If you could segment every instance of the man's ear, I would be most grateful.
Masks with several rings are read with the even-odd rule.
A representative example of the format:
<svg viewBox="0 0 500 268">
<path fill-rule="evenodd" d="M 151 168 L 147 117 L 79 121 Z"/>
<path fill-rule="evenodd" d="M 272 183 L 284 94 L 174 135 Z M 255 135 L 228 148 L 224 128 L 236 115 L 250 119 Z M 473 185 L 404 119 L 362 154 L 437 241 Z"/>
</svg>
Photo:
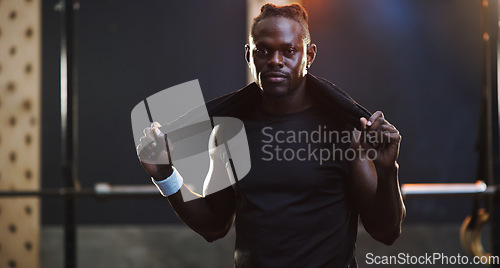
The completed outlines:
<svg viewBox="0 0 500 268">
<path fill-rule="evenodd" d="M 312 64 L 316 56 L 317 52 L 317 46 L 314 44 L 312 43 L 307 46 L 307 52 L 306 50 L 307 56 L 307 65 L 309 68 Z"/>
<path fill-rule="evenodd" d="M 249 44 L 245 44 L 245 59 L 248 65 L 249 63 L 250 65 L 250 46 Z"/>
</svg>

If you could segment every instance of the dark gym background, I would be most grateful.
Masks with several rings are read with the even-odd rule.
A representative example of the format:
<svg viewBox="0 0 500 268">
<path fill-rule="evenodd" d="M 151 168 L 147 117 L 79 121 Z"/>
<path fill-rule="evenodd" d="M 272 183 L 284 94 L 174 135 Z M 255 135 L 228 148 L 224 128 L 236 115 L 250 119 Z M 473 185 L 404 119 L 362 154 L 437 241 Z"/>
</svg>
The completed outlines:
<svg viewBox="0 0 500 268">
<path fill-rule="evenodd" d="M 310 73 L 330 79 L 372 111 L 382 110 L 390 122 L 397 126 L 403 137 L 399 161 L 401 183 L 422 182 L 475 182 L 476 156 L 474 149 L 481 85 L 481 38 L 479 1 L 465 0 L 355 0 L 345 1 L 309 0 L 304 3 L 310 15 L 310 29 L 313 41 L 318 45 L 318 54 Z M 97 181 L 113 184 L 149 184 L 150 180 L 139 164 L 136 156 L 130 123 L 130 113 L 135 104 L 153 93 L 192 79 L 199 79 L 205 98 L 209 99 L 246 86 L 246 66 L 243 55 L 246 38 L 246 2 L 242 0 L 205 1 L 81 1 L 78 16 L 77 39 L 79 103 L 79 178 L 83 187 L 92 187 Z M 63 187 L 60 167 L 59 48 L 60 15 L 54 9 L 57 0 L 43 1 L 43 144 L 42 148 L 43 188 Z M 180 223 L 166 201 L 159 199 L 116 199 L 104 201 L 83 198 L 78 200 L 77 219 L 80 224 Z M 470 212 L 472 199 L 468 198 L 407 199 L 407 223 L 460 223 Z M 62 198 L 44 198 L 42 220 L 45 225 L 62 224 Z"/>
</svg>

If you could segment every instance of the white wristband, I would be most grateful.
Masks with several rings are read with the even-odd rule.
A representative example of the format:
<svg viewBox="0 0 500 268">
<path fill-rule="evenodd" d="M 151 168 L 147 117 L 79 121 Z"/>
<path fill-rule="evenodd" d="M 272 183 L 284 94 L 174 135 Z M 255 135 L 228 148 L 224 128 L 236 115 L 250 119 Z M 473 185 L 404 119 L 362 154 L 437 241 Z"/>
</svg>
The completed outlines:
<svg viewBox="0 0 500 268">
<path fill-rule="evenodd" d="M 151 178 L 153 182 L 159 190 L 162 195 L 166 197 L 171 195 L 177 192 L 182 187 L 183 183 L 183 179 L 179 172 L 174 168 L 176 167 L 172 167 L 173 169 L 173 173 L 167 178 L 163 180 L 159 181 L 157 181 L 153 178 Z"/>
</svg>

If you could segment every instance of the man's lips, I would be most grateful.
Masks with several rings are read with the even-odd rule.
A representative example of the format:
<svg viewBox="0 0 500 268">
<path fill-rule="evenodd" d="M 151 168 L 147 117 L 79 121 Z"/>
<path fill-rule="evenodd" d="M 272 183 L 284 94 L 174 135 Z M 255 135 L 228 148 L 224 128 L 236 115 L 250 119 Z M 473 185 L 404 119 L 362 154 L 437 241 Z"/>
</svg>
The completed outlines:
<svg viewBox="0 0 500 268">
<path fill-rule="evenodd" d="M 263 75 L 263 79 L 266 81 L 274 83 L 278 83 L 282 82 L 286 80 L 287 76 L 285 73 L 279 72 L 268 72 Z"/>
</svg>

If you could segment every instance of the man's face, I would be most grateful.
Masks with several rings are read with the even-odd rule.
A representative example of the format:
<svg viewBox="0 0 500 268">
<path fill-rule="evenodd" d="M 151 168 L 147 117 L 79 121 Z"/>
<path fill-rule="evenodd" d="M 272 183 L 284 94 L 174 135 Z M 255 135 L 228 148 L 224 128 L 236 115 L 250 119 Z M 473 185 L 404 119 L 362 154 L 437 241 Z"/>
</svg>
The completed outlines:
<svg viewBox="0 0 500 268">
<path fill-rule="evenodd" d="M 254 30 L 254 35 L 250 37 L 249 43 L 246 47 L 246 58 L 255 81 L 265 94 L 277 97 L 283 97 L 292 94 L 305 85 L 305 76 L 307 72 L 306 66 L 311 63 L 314 58 L 316 50 L 314 45 L 307 46 L 304 31 L 299 22 L 287 18 L 277 17 L 272 17 L 261 20 L 256 26 Z"/>
</svg>

